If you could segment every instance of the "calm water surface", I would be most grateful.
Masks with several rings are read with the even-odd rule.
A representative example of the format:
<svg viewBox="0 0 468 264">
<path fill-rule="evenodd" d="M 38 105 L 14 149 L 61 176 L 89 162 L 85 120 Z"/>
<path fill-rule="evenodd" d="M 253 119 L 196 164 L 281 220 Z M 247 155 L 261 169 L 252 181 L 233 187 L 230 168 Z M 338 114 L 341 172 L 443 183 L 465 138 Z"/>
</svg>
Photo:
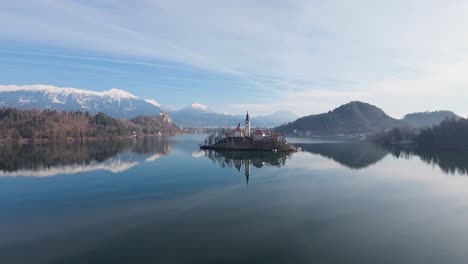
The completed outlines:
<svg viewBox="0 0 468 264">
<path fill-rule="evenodd" d="M 203 141 L 204 135 L 139 139 L 135 141 L 90 144 L 8 147 L 0 145 L 0 263 L 468 263 L 468 153 L 463 151 L 414 151 L 384 148 L 376 145 L 315 139 L 290 139 L 304 150 L 293 154 L 234 152 L 202 152 L 196 146 Z"/>
</svg>

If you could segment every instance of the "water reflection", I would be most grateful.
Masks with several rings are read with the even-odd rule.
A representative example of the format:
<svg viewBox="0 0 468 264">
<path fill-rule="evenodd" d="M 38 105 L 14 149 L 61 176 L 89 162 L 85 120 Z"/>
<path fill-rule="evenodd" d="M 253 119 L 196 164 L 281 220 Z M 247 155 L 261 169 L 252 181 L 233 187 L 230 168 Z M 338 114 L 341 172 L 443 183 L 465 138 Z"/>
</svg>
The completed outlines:
<svg viewBox="0 0 468 264">
<path fill-rule="evenodd" d="M 94 171 L 106 171 L 114 173 L 119 173 L 146 162 L 151 162 L 170 154 L 173 144 L 177 144 L 177 150 L 189 154 L 193 158 L 207 157 L 224 168 L 233 168 L 244 173 L 248 182 L 252 167 L 261 168 L 265 166 L 281 167 L 286 165 L 287 158 L 293 157 L 294 153 L 212 151 L 198 151 L 196 143 L 198 139 L 167 137 L 148 137 L 142 139 L 134 140 L 103 142 L 97 142 L 86 144 L 57 144 L 35 145 L 8 145 L 0 146 L 0 176 L 25 176 L 44 177 L 65 174 L 71 174 Z M 382 161 L 387 155 L 399 159 L 409 159 L 418 158 L 428 165 L 439 167 L 446 174 L 468 175 L 468 150 L 439 149 L 435 150 L 426 150 L 403 148 L 395 146 L 384 146 L 363 142 L 349 142 L 345 143 L 333 142 L 319 143 L 296 144 L 305 152 L 324 157 L 352 169 L 363 169 Z M 183 145 L 184 140 L 189 142 Z"/>
<path fill-rule="evenodd" d="M 310 153 L 319 155 L 333 160 L 349 168 L 356 169 L 360 169 L 368 167 L 371 165 L 375 164 L 381 160 L 388 154 L 388 150 L 379 145 L 365 142 L 356 142 L 352 143 L 329 143 L 307 144 L 295 144 L 303 149 L 302 150 Z"/>
<path fill-rule="evenodd" d="M 462 149 L 417 149 L 403 148 L 396 146 L 385 148 L 396 158 L 406 159 L 410 159 L 414 157 L 418 157 L 424 162 L 432 166 L 438 166 L 444 173 L 453 175 L 457 174 L 462 175 L 468 175 L 468 150 Z"/>
<path fill-rule="evenodd" d="M 15 177 L 0 177 L 0 263 L 274 263 L 467 263 L 466 245 L 468 213 L 468 177 L 443 177 L 444 173 L 467 174 L 468 152 L 451 150 L 427 151 L 392 148 L 360 143 L 332 144 L 301 144 L 304 152 L 291 154 L 267 152 L 229 152 L 199 151 L 197 144 L 206 137 L 184 136 L 119 142 L 95 143 L 91 145 L 34 146 L 0 147 L 0 173 L 43 173 L 75 166 L 100 170 L 72 176 L 41 178 Z M 257 183 L 246 188 L 239 185 L 238 177 L 222 177 L 237 171 L 242 175 L 257 177 Z M 103 167 L 122 172 L 109 177 L 101 177 Z"/>
<path fill-rule="evenodd" d="M 303 151 L 322 156 L 330 159 L 346 167 L 353 169 L 361 169 L 366 168 L 379 162 L 388 155 L 398 159 L 406 159 L 419 158 L 424 162 L 432 166 L 438 166 L 445 174 L 451 174 L 468 175 L 468 150 L 454 149 L 424 149 L 404 148 L 397 146 L 386 146 L 364 142 L 357 142 L 353 143 L 329 143 L 307 144 L 295 144 L 301 147 Z"/>
<path fill-rule="evenodd" d="M 109 171 L 115 173 L 121 172 L 129 169 L 142 162 L 149 162 L 154 161 L 163 156 L 168 155 L 171 149 L 170 141 L 164 139 L 159 137 L 148 137 L 138 140 L 130 140 L 103 142 L 97 142 L 82 144 L 55 144 L 33 145 L 8 145 L 0 146 L 0 176 L 27 176 L 42 177 L 53 176 L 61 174 L 70 174 L 100 170 Z"/>
<path fill-rule="evenodd" d="M 244 167 L 244 173 L 246 178 L 246 182 L 248 183 L 250 175 L 251 166 L 258 168 L 262 168 L 264 166 L 268 166 L 281 167 L 286 164 L 286 160 L 292 156 L 292 153 L 282 152 L 256 151 L 225 151 L 205 150 L 204 153 L 206 157 L 210 159 L 214 162 L 220 164 L 224 168 L 234 168 L 240 172 Z M 197 154 L 192 154 L 193 156 Z"/>
<path fill-rule="evenodd" d="M 425 150 L 417 149 L 403 148 L 395 146 L 384 146 L 367 142 L 341 143 L 331 143 L 295 144 L 303 149 L 302 151 L 321 156 L 332 160 L 350 169 L 363 169 L 376 164 L 381 161 L 388 155 L 398 159 L 406 159 L 419 158 L 424 162 L 432 166 L 438 166 L 445 174 L 451 174 L 468 175 L 468 150 L 440 149 Z M 247 180 L 250 174 L 250 166 L 260 168 L 266 165 L 280 167 L 286 165 L 286 160 L 295 154 L 267 152 L 256 152 L 200 151 L 192 153 L 192 156 L 197 158 L 204 155 L 219 164 L 224 168 L 234 168 L 240 171 L 244 168 L 245 173 Z"/>
</svg>

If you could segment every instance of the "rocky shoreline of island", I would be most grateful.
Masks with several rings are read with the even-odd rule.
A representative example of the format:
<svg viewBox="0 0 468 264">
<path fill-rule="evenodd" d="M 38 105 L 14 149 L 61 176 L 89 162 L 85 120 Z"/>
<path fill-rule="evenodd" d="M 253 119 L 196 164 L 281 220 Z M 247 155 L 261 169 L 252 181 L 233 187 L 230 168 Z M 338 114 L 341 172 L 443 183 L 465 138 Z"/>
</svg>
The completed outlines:
<svg viewBox="0 0 468 264">
<path fill-rule="evenodd" d="M 278 141 L 274 142 L 255 142 L 249 138 L 243 138 L 240 140 L 237 138 L 233 138 L 229 137 L 213 144 L 201 145 L 199 149 L 208 150 L 218 150 L 241 151 L 266 151 L 289 152 L 295 152 L 299 149 L 293 145 L 286 142 L 282 142 Z"/>
</svg>

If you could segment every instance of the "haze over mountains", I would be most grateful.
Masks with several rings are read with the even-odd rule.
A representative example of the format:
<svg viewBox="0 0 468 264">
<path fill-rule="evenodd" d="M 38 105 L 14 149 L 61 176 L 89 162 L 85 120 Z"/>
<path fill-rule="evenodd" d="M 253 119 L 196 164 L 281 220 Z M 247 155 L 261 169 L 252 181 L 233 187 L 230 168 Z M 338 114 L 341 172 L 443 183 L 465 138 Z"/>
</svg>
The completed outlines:
<svg viewBox="0 0 468 264">
<path fill-rule="evenodd" d="M 205 106 L 200 104 L 194 103 L 192 105 L 179 110 L 169 112 L 175 124 L 181 124 L 187 127 L 233 127 L 239 123 L 242 124 L 245 122 L 245 114 L 239 115 L 232 115 L 217 113 Z M 294 120 L 299 117 L 293 113 L 286 111 L 277 111 L 269 115 L 251 117 L 253 127 L 274 127 Z"/>
<path fill-rule="evenodd" d="M 63 111 L 86 111 L 94 114 L 100 112 L 104 113 L 115 118 L 122 118 L 129 119 L 140 115 L 152 116 L 161 113 L 168 113 L 171 117 L 174 123 L 186 127 L 231 127 L 243 122 L 245 115 L 232 115 L 217 113 L 213 111 L 203 104 L 196 103 L 181 109 L 175 110 L 165 107 L 155 100 L 151 99 L 144 99 L 122 90 L 116 89 L 100 92 L 71 88 L 64 88 L 47 85 L 26 85 L 22 86 L 10 85 L 0 85 L 0 107 L 13 107 L 21 109 L 49 109 Z M 273 127 L 296 119 L 298 116 L 292 113 L 285 111 L 281 111 L 265 116 L 255 117 L 255 125 L 263 127 Z"/>
</svg>

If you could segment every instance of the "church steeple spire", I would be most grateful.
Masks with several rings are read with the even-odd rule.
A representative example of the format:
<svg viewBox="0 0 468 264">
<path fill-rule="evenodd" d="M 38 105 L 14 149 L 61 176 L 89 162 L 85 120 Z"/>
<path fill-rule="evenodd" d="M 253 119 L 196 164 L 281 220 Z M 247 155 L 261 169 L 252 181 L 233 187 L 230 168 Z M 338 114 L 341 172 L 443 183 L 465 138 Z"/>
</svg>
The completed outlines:
<svg viewBox="0 0 468 264">
<path fill-rule="evenodd" d="M 244 134 L 246 137 L 250 137 L 250 124 L 248 111 L 247 111 L 245 123 L 245 129 Z"/>
</svg>

